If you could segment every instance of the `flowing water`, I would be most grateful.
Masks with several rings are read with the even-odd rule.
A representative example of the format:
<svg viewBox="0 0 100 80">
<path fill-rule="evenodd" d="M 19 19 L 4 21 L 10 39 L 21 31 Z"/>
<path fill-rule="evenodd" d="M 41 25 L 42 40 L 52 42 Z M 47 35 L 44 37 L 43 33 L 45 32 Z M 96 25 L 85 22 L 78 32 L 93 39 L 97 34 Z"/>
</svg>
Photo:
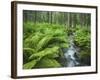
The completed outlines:
<svg viewBox="0 0 100 80">
<path fill-rule="evenodd" d="M 70 46 L 64 54 L 65 57 L 67 61 L 66 65 L 67 64 L 66 66 L 69 67 L 73 67 L 79 65 L 79 63 L 76 58 L 75 56 L 77 52 L 77 49 L 73 46 L 76 46 L 74 44 L 73 37 L 75 36 L 71 35 L 69 39 L 71 40 L 69 40 Z"/>
</svg>

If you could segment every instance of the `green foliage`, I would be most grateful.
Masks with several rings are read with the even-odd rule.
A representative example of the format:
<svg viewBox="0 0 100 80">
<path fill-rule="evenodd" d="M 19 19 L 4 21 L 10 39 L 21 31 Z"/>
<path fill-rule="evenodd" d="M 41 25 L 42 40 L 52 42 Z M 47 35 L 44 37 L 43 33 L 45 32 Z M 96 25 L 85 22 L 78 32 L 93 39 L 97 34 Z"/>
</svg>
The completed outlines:
<svg viewBox="0 0 100 80">
<path fill-rule="evenodd" d="M 34 24 L 31 22 L 28 22 L 24 23 L 24 29 L 23 27 L 24 34 L 23 41 L 24 39 L 23 47 L 24 45 L 23 52 L 23 66 L 24 64 L 23 68 L 25 69 L 42 68 L 48 68 L 57 67 L 61 67 L 62 65 L 59 60 L 64 54 L 63 51 L 60 50 L 63 48 L 67 48 L 69 47 L 69 43 L 68 39 L 71 34 L 74 33 L 75 33 L 74 37 L 75 45 L 79 47 L 80 47 L 80 51 L 79 58 L 82 63 L 86 64 L 90 64 L 88 59 L 90 59 L 90 29 L 87 27 L 83 27 L 79 26 L 72 28 L 74 27 L 70 28 L 72 27 L 66 27 L 66 28 L 62 25 L 56 24 L 42 23 L 38 23 Z M 88 62 L 86 61 L 87 59 L 88 61 Z"/>
<path fill-rule="evenodd" d="M 22 25 L 26 27 L 23 27 L 23 29 L 24 39 L 26 39 L 30 34 L 34 32 L 33 25 L 35 25 L 31 22 L 32 23 L 29 22 L 25 23 Z"/>
<path fill-rule="evenodd" d="M 44 58 L 40 60 L 36 66 L 36 68 L 49 68 L 54 67 L 52 68 L 56 67 L 54 68 L 58 67 L 61 67 L 61 65 L 56 59 Z"/>
<path fill-rule="evenodd" d="M 23 55 L 24 53 L 23 57 L 24 63 L 28 62 L 30 60 L 28 59 L 30 55 L 31 55 L 36 51 L 34 49 L 30 48 L 23 48 Z"/>
<path fill-rule="evenodd" d="M 84 50 L 80 51 L 80 58 L 82 59 L 86 57 L 90 56 L 90 51 L 88 50 Z"/>
<path fill-rule="evenodd" d="M 50 55 L 58 53 L 58 51 L 59 47 L 53 47 L 51 48 L 46 48 L 43 50 L 31 55 L 29 58 L 31 59 L 35 57 L 43 57 L 47 55 Z"/>
<path fill-rule="evenodd" d="M 42 23 L 40 24 L 41 23 L 34 24 L 27 22 L 28 23 L 24 23 L 24 36 L 23 41 L 24 39 L 23 43 L 24 41 L 23 46 L 24 46 L 23 50 L 24 54 L 23 52 L 24 60 L 23 58 L 24 67 L 22 68 L 26 69 L 39 68 L 43 67 L 46 68 L 55 67 L 59 67 L 62 65 L 59 63 L 60 62 L 55 59 L 58 58 L 59 58 L 61 53 L 60 54 L 60 49 L 63 48 L 68 48 L 69 44 L 68 46 L 68 39 L 67 41 L 68 36 L 65 30 L 64 26 L 55 24 Z"/>
<path fill-rule="evenodd" d="M 91 39 L 90 31 L 89 27 L 82 27 L 78 26 L 77 28 L 76 26 L 75 35 L 75 43 L 79 48 L 80 46 L 80 51 L 79 58 L 81 63 L 88 65 L 90 65 L 91 60 L 90 62 L 91 58 L 90 60 L 91 56 L 91 50 L 90 52 L 91 48 L 91 44 L 90 46 L 91 42 L 90 43 Z"/>
<path fill-rule="evenodd" d="M 80 47 L 89 48 L 90 48 L 90 40 L 91 42 L 90 37 L 91 37 L 90 34 L 90 29 L 89 31 L 88 27 L 80 27 L 80 26 L 76 28 L 75 33 L 75 44 Z"/>
<path fill-rule="evenodd" d="M 80 48 L 79 57 L 82 63 L 86 63 L 86 59 L 87 60 L 87 62 L 90 57 L 90 45 L 91 47 L 90 42 L 91 44 L 90 35 L 90 31 L 89 27 L 91 23 L 91 14 L 85 13 L 80 13 L 64 12 L 46 11 L 37 11 L 27 10 L 23 10 L 23 23 L 24 21 L 23 28 L 23 64 L 24 65 L 23 68 L 25 69 L 42 68 L 59 67 L 61 67 L 62 64 L 63 66 L 65 61 L 61 59 L 63 58 L 64 60 L 64 53 L 63 53 L 65 49 L 66 51 L 70 44 L 70 35 L 73 35 L 74 32 L 76 34 L 72 37 L 74 41 L 75 45 L 76 46 Z"/>
<path fill-rule="evenodd" d="M 52 38 L 53 37 L 48 35 L 44 37 L 38 42 L 37 46 L 37 50 L 40 50 L 48 44 L 48 43 Z"/>
<path fill-rule="evenodd" d="M 81 50 L 80 53 L 79 58 L 81 63 L 89 65 L 92 63 L 90 63 L 91 61 L 91 53 L 89 49 L 84 49 L 86 50 Z"/>
<path fill-rule="evenodd" d="M 37 61 L 38 60 L 33 60 L 29 62 L 25 64 L 24 64 L 23 68 L 26 69 L 30 69 L 35 66 L 35 65 Z"/>
</svg>

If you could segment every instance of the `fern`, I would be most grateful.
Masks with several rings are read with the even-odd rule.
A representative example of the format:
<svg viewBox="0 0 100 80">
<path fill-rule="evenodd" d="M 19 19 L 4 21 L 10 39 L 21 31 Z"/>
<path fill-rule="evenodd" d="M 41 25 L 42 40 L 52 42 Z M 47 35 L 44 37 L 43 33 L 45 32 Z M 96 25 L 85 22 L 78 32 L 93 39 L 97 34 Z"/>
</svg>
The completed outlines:
<svg viewBox="0 0 100 80">
<path fill-rule="evenodd" d="M 52 38 L 52 36 L 48 35 L 44 37 L 39 41 L 39 43 L 37 45 L 37 50 L 40 50 L 48 44 L 48 43 Z"/>
<path fill-rule="evenodd" d="M 24 51 L 28 51 L 32 53 L 36 52 L 35 51 L 34 49 L 30 48 L 23 48 Z"/>
<path fill-rule="evenodd" d="M 68 36 L 66 32 L 64 27 L 61 25 L 50 24 L 46 23 L 42 23 L 42 24 L 40 23 L 34 24 L 30 22 L 28 22 L 24 24 L 24 36 L 23 40 L 24 40 L 23 46 L 24 46 L 23 50 L 24 54 L 23 52 L 24 57 L 23 62 L 24 66 L 22 67 L 25 69 L 42 68 L 42 67 L 47 68 L 45 67 L 49 68 L 52 67 L 50 68 L 55 67 L 61 67 L 61 63 L 58 63 L 60 62 L 56 59 L 59 59 L 60 55 L 64 54 L 62 53 L 60 53 L 60 49 L 62 48 L 66 48 L 70 45 L 68 45 L 68 39 L 67 41 Z"/>
<path fill-rule="evenodd" d="M 41 51 L 31 55 L 29 58 L 30 59 L 37 57 L 43 57 L 47 55 L 50 55 L 58 53 L 58 51 L 59 47 L 54 47 L 52 48 L 47 48 Z"/>
<path fill-rule="evenodd" d="M 35 67 L 38 68 L 51 68 L 54 67 L 52 68 L 56 67 L 54 68 L 61 67 L 61 64 L 56 60 L 54 59 L 45 58 L 41 59 L 38 63 L 38 65 L 37 63 Z"/>
<path fill-rule="evenodd" d="M 30 69 L 35 66 L 35 65 L 37 62 L 37 60 L 33 60 L 29 62 L 25 64 L 24 64 L 23 68 L 26 69 Z"/>
</svg>

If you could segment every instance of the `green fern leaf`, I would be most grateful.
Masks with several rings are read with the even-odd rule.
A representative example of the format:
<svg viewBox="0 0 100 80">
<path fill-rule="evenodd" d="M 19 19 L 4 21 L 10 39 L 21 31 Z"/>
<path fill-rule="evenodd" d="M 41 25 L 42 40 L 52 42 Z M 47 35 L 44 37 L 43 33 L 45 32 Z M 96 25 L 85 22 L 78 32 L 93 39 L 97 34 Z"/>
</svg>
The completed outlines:
<svg viewBox="0 0 100 80">
<path fill-rule="evenodd" d="M 29 62 L 25 64 L 24 63 L 23 69 L 32 69 L 32 67 L 34 67 L 37 62 L 37 60 L 33 60 Z"/>
<path fill-rule="evenodd" d="M 48 36 L 43 37 L 39 42 L 37 45 L 37 51 L 41 50 L 41 49 L 47 45 L 49 41 L 53 38 L 51 35 L 46 35 Z"/>
<path fill-rule="evenodd" d="M 43 57 L 47 55 L 48 55 L 52 54 L 50 55 L 55 54 L 59 52 L 58 48 L 59 50 L 59 47 L 55 46 L 51 48 L 47 48 L 41 51 L 31 55 L 29 58 L 30 59 L 37 57 Z"/>
<path fill-rule="evenodd" d="M 42 59 L 37 63 L 35 67 L 40 68 L 51 68 L 54 67 L 52 68 L 56 67 L 54 68 L 61 67 L 61 64 L 57 61 L 54 59 L 44 58 Z"/>
</svg>

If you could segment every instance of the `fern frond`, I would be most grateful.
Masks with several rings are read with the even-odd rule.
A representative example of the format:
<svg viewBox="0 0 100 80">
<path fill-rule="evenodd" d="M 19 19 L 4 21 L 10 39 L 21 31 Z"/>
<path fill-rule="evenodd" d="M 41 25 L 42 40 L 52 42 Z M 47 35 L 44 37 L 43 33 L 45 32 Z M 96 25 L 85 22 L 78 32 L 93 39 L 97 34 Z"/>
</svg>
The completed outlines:
<svg viewBox="0 0 100 80">
<path fill-rule="evenodd" d="M 30 59 L 32 59 L 36 57 L 43 57 L 47 55 L 54 54 L 58 53 L 60 51 L 58 49 L 60 48 L 56 46 L 55 47 L 49 48 L 47 48 L 41 51 L 31 55 L 29 58 Z"/>
<path fill-rule="evenodd" d="M 51 68 L 54 67 L 52 68 L 56 67 L 55 68 L 60 67 L 61 67 L 61 64 L 56 60 L 54 59 L 44 58 L 40 60 L 35 66 L 35 67 L 40 68 Z"/>
<path fill-rule="evenodd" d="M 33 60 L 29 62 L 25 64 L 24 63 L 23 69 L 32 69 L 32 67 L 34 67 L 37 62 L 37 60 Z"/>
</svg>

